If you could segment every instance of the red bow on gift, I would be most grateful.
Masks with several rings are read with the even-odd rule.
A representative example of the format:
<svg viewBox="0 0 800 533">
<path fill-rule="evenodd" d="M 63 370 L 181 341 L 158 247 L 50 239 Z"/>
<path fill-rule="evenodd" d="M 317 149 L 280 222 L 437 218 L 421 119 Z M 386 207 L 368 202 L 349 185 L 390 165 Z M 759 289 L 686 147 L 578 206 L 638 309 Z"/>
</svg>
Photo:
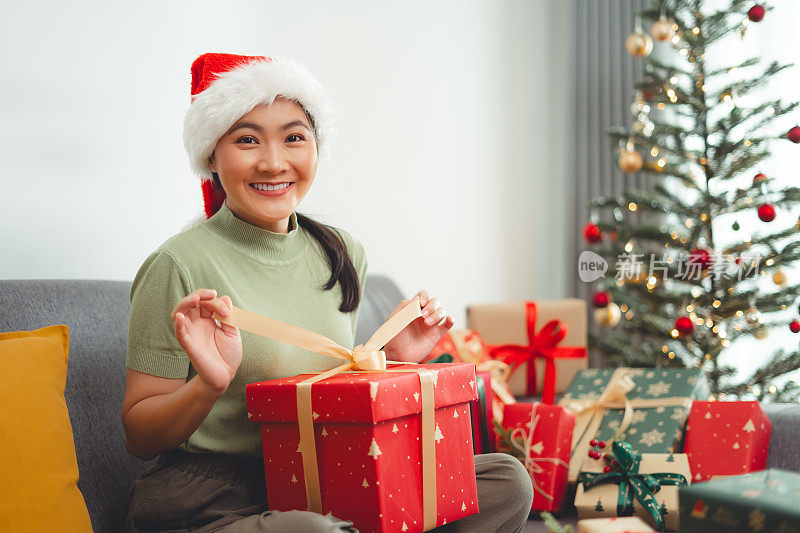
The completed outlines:
<svg viewBox="0 0 800 533">
<path fill-rule="evenodd" d="M 487 348 L 492 358 L 500 360 L 510 365 L 513 371 L 523 363 L 527 361 L 527 394 L 531 395 L 536 394 L 536 368 L 534 362 L 539 356 L 545 360 L 545 370 L 542 397 L 542 402 L 548 404 L 554 404 L 557 372 L 555 358 L 578 358 L 587 356 L 586 348 L 578 346 L 557 346 L 566 337 L 568 328 L 565 323 L 555 320 L 546 323 L 537 334 L 535 330 L 537 315 L 537 308 L 535 302 L 526 302 L 526 310 L 527 330 L 529 341 L 527 346 L 510 344 L 502 345 L 489 345 Z"/>
</svg>

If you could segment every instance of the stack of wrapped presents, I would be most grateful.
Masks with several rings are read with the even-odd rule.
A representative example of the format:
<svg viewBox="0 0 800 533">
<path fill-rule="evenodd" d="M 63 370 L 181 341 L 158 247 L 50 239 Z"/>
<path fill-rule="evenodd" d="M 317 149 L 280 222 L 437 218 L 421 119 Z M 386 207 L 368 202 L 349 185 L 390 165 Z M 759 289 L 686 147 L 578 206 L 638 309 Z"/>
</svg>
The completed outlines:
<svg viewBox="0 0 800 533">
<path fill-rule="evenodd" d="M 709 392 L 701 370 L 681 368 L 588 368 L 586 302 L 567 298 L 563 300 L 476 305 L 469 306 L 467 329 L 450 329 L 422 364 L 393 364 L 370 359 L 386 342 L 419 314 L 411 305 L 393 317 L 365 344 L 349 350 L 312 332 L 305 332 L 255 331 L 339 359 L 344 363 L 331 371 L 248 384 L 246 391 L 250 421 L 261 425 L 269 508 L 311 510 L 353 521 L 360 531 L 426 531 L 479 511 L 472 454 L 499 452 L 514 455 L 528 470 L 534 492 L 532 510 L 559 513 L 577 510 L 579 531 L 800 531 L 800 474 L 766 469 L 771 427 L 758 402 L 707 401 Z"/>
</svg>

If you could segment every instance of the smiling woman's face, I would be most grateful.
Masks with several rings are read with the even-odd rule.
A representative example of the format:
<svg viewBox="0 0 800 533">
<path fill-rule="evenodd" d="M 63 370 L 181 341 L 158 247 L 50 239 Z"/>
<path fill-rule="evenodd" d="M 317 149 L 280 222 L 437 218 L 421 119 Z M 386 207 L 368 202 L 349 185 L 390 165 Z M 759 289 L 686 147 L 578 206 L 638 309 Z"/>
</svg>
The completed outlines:
<svg viewBox="0 0 800 533">
<path fill-rule="evenodd" d="M 302 107 L 297 102 L 277 97 L 270 106 L 259 105 L 239 119 L 218 141 L 210 161 L 211 170 L 217 173 L 226 195 L 226 205 L 239 218 L 253 225 L 278 233 L 287 233 L 290 216 L 310 188 L 315 176 L 318 160 L 316 141 L 311 125 Z M 277 185 L 289 187 L 273 191 L 265 190 L 267 185 Z"/>
</svg>

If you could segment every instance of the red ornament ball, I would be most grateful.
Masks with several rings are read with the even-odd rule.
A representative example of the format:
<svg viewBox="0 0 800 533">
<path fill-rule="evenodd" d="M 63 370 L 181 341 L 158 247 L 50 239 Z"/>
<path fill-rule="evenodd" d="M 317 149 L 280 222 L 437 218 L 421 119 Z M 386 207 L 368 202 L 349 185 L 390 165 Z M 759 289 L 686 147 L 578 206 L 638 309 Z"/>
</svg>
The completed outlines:
<svg viewBox="0 0 800 533">
<path fill-rule="evenodd" d="M 794 333 L 796 333 L 800 332 L 800 322 L 796 319 L 789 324 L 789 326 L 790 330 Z"/>
<path fill-rule="evenodd" d="M 776 213 L 775 207 L 771 204 L 762 204 L 758 209 L 758 217 L 764 222 L 770 222 L 775 219 Z"/>
<path fill-rule="evenodd" d="M 583 234 L 586 241 L 590 243 L 596 243 L 602 241 L 602 235 L 601 231 L 597 225 L 593 223 L 589 222 L 584 227 Z"/>
<path fill-rule="evenodd" d="M 766 11 L 764 7 L 759 4 L 755 4 L 748 12 L 748 17 L 751 21 L 756 22 L 760 22 L 764 18 Z"/>
<path fill-rule="evenodd" d="M 598 440 L 597 446 L 602 449 L 605 448 L 606 444 L 605 441 L 600 440 L 599 442 Z"/>
<path fill-rule="evenodd" d="M 712 265 L 713 259 L 711 252 L 707 249 L 703 248 L 697 248 L 690 251 L 689 256 L 689 262 L 692 264 L 699 264 L 702 270 L 706 270 Z"/>
<path fill-rule="evenodd" d="M 605 466 L 604 468 L 604 472 L 607 473 L 611 472 L 612 470 L 613 469 L 609 466 Z"/>
<path fill-rule="evenodd" d="M 759 173 L 754 176 L 753 181 L 753 185 L 755 185 L 759 183 L 767 180 L 767 176 L 763 173 Z"/>
<path fill-rule="evenodd" d="M 680 334 L 684 336 L 689 335 L 694 332 L 694 324 L 690 318 L 685 316 L 681 316 L 676 319 L 674 327 Z"/>
<path fill-rule="evenodd" d="M 598 451 L 594 450 L 590 450 L 588 453 L 588 456 L 593 459 L 598 460 L 596 459 L 600 459 L 600 454 Z"/>
<path fill-rule="evenodd" d="M 605 292 L 598 292 L 593 295 L 592 301 L 592 305 L 596 308 L 603 308 L 607 307 L 611 300 L 609 295 Z"/>
<path fill-rule="evenodd" d="M 593 447 L 597 446 L 598 440 L 595 438 L 590 440 L 589 444 Z"/>
<path fill-rule="evenodd" d="M 795 126 L 790 129 L 787 133 L 787 137 L 791 142 L 796 143 L 794 144 L 800 143 L 800 126 Z"/>
</svg>

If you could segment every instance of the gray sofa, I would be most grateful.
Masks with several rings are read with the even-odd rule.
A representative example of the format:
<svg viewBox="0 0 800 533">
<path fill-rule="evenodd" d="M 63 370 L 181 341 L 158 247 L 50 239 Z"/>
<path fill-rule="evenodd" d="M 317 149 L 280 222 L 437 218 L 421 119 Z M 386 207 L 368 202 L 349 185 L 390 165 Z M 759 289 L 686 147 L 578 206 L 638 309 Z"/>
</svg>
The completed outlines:
<svg viewBox="0 0 800 533">
<path fill-rule="evenodd" d="M 130 282 L 94 280 L 0 280 L 0 332 L 36 329 L 55 324 L 68 324 L 70 332 L 69 366 L 65 394 L 73 430 L 80 477 L 78 485 L 85 499 L 96 533 L 119 531 L 127 508 L 131 481 L 150 464 L 126 453 L 120 414 L 124 387 Z M 768 466 L 800 471 L 800 405 L 766 405 L 765 409 L 774 425 Z M 384 276 L 369 275 L 359 318 L 356 343 L 363 343 L 385 320 L 403 296 L 392 280 Z M 540 522 L 531 519 L 525 531 L 544 531 Z"/>
</svg>

